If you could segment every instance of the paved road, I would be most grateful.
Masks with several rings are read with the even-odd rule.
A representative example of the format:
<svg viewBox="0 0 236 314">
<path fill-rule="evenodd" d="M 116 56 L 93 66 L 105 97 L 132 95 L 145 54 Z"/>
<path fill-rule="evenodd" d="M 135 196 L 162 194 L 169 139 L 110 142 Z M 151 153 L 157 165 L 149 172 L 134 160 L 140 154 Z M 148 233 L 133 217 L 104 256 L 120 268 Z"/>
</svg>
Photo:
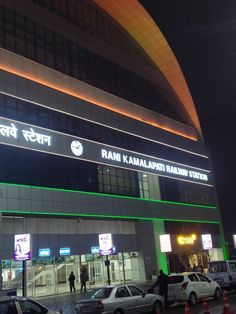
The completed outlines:
<svg viewBox="0 0 236 314">
<path fill-rule="evenodd" d="M 76 292 L 75 293 L 59 295 L 45 298 L 37 299 L 40 303 L 48 307 L 57 311 L 63 310 L 63 314 L 74 314 L 74 305 L 76 301 L 84 295 Z M 223 300 L 214 300 L 212 299 L 208 301 L 209 310 L 211 314 L 223 314 Z M 162 314 L 184 314 L 184 307 L 183 303 L 178 305 L 174 306 L 169 309 L 162 311 Z M 228 297 L 230 306 L 234 313 L 236 314 L 236 294 L 229 294 Z M 200 303 L 190 309 L 190 314 L 203 314 L 203 305 Z"/>
</svg>

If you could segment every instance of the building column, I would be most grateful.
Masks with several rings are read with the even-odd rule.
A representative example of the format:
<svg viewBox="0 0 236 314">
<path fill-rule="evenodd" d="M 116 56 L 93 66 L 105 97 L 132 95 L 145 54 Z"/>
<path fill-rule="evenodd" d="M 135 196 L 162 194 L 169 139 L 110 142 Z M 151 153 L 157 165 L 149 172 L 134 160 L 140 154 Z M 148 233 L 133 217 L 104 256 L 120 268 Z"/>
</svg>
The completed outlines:
<svg viewBox="0 0 236 314">
<path fill-rule="evenodd" d="M 158 267 L 158 271 L 162 269 L 164 272 L 164 273 L 168 274 L 169 272 L 168 261 L 167 257 L 167 253 L 162 253 L 160 247 L 160 241 L 159 237 L 161 234 L 165 234 L 164 220 L 154 220 L 153 223 L 153 227 L 155 243 L 156 251 L 156 259 Z"/>
<path fill-rule="evenodd" d="M 228 244 L 225 240 L 224 232 L 223 229 L 222 222 L 221 220 L 219 224 L 220 234 L 220 243 L 223 253 L 224 260 L 228 260 L 229 258 L 229 251 Z"/>
</svg>

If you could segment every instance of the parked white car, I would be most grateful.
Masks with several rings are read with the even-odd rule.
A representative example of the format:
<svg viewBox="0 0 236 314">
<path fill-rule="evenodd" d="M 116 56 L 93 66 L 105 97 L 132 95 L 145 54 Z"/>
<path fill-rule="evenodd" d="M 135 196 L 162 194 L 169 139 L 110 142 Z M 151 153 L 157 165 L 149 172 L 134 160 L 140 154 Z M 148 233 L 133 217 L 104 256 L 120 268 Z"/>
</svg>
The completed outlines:
<svg viewBox="0 0 236 314">
<path fill-rule="evenodd" d="M 134 285 L 130 284 L 125 285 L 112 286 L 108 286 L 94 289 L 85 296 L 86 299 L 78 300 L 75 305 L 75 313 L 80 314 L 80 313 L 99 314 L 114 314 L 133 313 L 137 314 L 142 313 L 153 312 L 151 313 L 156 314 L 158 309 L 161 309 L 163 305 L 163 301 L 162 297 L 156 294 L 149 294 L 145 292 L 140 288 Z"/>
<path fill-rule="evenodd" d="M 210 297 L 214 297 L 217 299 L 221 297 L 221 289 L 218 283 L 212 280 L 205 275 L 201 273 L 195 272 L 184 272 L 186 273 L 175 274 L 169 275 L 168 296 L 168 302 L 175 302 L 188 301 L 190 305 L 195 305 L 199 299 Z"/>
</svg>

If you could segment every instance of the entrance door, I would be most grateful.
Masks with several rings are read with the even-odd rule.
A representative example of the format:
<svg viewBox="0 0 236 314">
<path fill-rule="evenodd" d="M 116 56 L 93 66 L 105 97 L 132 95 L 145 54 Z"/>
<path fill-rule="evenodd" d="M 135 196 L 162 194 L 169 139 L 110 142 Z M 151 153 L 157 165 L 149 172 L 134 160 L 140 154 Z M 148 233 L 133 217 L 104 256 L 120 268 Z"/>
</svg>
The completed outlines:
<svg viewBox="0 0 236 314">
<path fill-rule="evenodd" d="M 94 261 L 94 272 L 95 284 L 98 285 L 104 285 L 105 282 L 104 277 L 104 261 L 102 260 L 103 261 L 99 260 L 101 261 Z"/>
<path fill-rule="evenodd" d="M 55 277 L 55 272 L 54 265 L 47 265 L 46 268 L 45 275 L 47 291 L 50 294 L 54 294 L 56 289 L 55 289 L 56 287 L 55 286 L 56 282 Z"/>
<path fill-rule="evenodd" d="M 111 278 L 111 282 L 116 283 L 120 283 L 120 276 L 119 265 L 119 261 L 117 260 L 111 260 L 110 263 Z"/>
</svg>

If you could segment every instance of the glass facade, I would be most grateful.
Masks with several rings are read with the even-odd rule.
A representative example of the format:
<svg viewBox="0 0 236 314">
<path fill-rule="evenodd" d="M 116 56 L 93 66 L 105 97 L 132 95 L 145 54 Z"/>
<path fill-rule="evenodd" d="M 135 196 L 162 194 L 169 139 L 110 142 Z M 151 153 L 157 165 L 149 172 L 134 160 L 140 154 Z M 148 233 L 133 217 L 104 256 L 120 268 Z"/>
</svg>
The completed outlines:
<svg viewBox="0 0 236 314">
<path fill-rule="evenodd" d="M 171 178 L 165 178 L 159 177 L 162 200 L 173 201 L 178 202 L 198 204 L 207 205 L 215 205 L 216 203 L 213 187 L 190 183 L 182 181 L 170 179 Z"/>
<path fill-rule="evenodd" d="M 135 171 L 126 170 L 108 166 L 99 165 L 89 162 L 62 157 L 8 146 L 0 145 L 1 152 L 0 159 L 1 170 L 0 181 L 5 182 L 59 188 L 114 194 L 146 198 L 150 198 L 150 194 L 148 177 Z M 15 98 L 0 93 L 0 115 L 4 117 L 65 133 L 85 138 L 91 140 L 161 158 L 168 159 L 193 166 L 197 167 L 208 168 L 208 159 L 147 140 L 91 122 Z M 193 203 L 207 205 L 214 205 L 215 203 L 213 188 L 207 186 L 189 183 L 163 177 L 154 176 L 155 180 L 160 180 L 160 186 L 161 198 L 164 200 L 188 203 Z"/>
<path fill-rule="evenodd" d="M 178 113 L 175 107 L 164 100 L 157 86 L 147 80 L 103 57 L 60 35 L 47 29 L 28 18 L 19 15 L 15 12 L 0 5 L 0 46 L 32 60 L 66 74 L 115 95 L 172 118 L 178 121 L 188 123 L 183 117 L 183 115 Z"/>
<path fill-rule="evenodd" d="M 69 22 L 75 25 L 79 28 L 97 38 L 105 43 L 109 43 L 109 46 L 122 51 L 127 55 L 129 55 L 139 59 L 143 63 L 151 67 L 150 61 L 149 63 L 143 53 L 138 47 L 125 32 L 108 18 L 96 5 L 93 1 L 87 0 L 72 0 L 68 1 L 60 0 L 32 0 L 37 4 L 41 6 L 52 13 L 59 16 Z"/>
<path fill-rule="evenodd" d="M 82 255 L 77 255 L 61 257 L 49 257 L 35 258 L 31 261 L 27 261 L 27 296 L 36 297 L 53 294 L 70 292 L 68 278 L 72 270 L 74 273 L 76 278 L 75 285 L 76 290 L 80 290 L 80 269 L 86 267 L 88 274 L 87 288 L 90 289 L 106 285 L 108 280 L 107 275 L 107 270 L 105 264 L 106 257 L 98 254 L 86 254 Z M 117 284 L 132 281 L 140 281 L 145 279 L 145 273 L 143 259 L 141 254 L 137 252 L 123 252 L 109 256 L 110 264 L 110 276 L 111 284 Z M 16 262 L 10 259 L 2 260 L 2 269 L 3 289 L 16 289 L 18 296 L 22 295 L 22 262 Z"/>
<path fill-rule="evenodd" d="M 143 197 L 148 199 L 150 196 L 147 175 L 133 171 L 121 169 L 109 166 L 99 165 L 89 162 L 67 158 L 13 147 L 0 145 L 1 154 L 0 155 L 0 181 L 4 182 L 67 189 L 123 195 L 137 197 Z M 184 182 L 177 180 L 158 176 L 154 176 L 154 180 L 159 180 L 160 184 L 161 200 L 208 205 L 215 205 L 214 191 L 212 187 Z"/>
</svg>

